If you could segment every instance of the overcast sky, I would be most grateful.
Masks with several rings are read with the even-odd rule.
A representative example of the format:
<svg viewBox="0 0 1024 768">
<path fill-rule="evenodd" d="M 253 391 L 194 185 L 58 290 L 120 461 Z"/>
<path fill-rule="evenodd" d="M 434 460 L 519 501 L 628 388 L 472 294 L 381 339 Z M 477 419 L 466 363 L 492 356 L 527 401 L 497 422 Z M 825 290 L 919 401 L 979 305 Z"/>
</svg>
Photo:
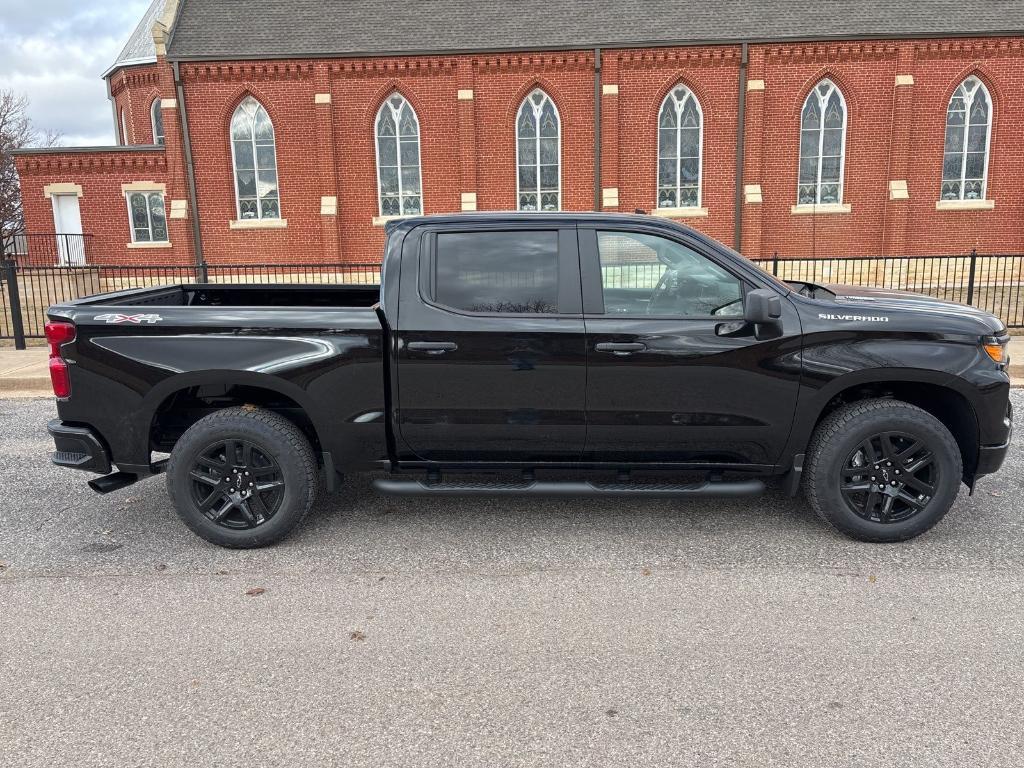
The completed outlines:
<svg viewBox="0 0 1024 768">
<path fill-rule="evenodd" d="M 62 143 L 69 146 L 108 145 L 114 142 L 112 111 L 101 75 L 114 61 L 148 6 L 146 0 L 0 0 L 0 89 L 11 89 L 30 97 L 30 118 L 41 131 L 52 129 L 64 134 Z"/>
</svg>

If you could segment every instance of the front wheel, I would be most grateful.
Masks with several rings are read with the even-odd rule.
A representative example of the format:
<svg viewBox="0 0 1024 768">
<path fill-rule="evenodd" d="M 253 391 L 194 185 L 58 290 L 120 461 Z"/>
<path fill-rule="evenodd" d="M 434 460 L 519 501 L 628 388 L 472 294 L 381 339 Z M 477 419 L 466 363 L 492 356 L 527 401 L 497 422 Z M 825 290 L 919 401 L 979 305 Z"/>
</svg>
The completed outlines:
<svg viewBox="0 0 1024 768">
<path fill-rule="evenodd" d="M 313 503 L 317 488 L 317 466 L 310 443 L 300 429 L 283 417 L 270 411 L 249 407 L 237 407 L 215 412 L 199 420 L 186 431 L 174 446 L 167 469 L 167 483 L 169 494 L 179 516 L 192 531 L 208 541 L 228 548 L 256 548 L 280 541 L 305 517 Z"/>
<path fill-rule="evenodd" d="M 858 540 L 874 542 L 893 542 L 907 540 L 927 531 L 943 518 L 955 501 L 962 475 L 962 459 L 956 440 L 945 426 L 931 414 L 906 402 L 886 399 L 857 401 L 841 407 L 826 417 L 816 429 L 809 448 L 805 480 L 805 494 L 816 514 L 838 530 Z"/>
</svg>

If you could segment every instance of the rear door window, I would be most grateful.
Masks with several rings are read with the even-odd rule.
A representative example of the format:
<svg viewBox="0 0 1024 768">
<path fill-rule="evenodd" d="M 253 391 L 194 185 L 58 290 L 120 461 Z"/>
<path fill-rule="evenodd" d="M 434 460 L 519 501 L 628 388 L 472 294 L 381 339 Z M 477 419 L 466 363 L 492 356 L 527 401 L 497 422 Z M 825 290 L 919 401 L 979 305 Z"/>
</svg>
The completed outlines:
<svg viewBox="0 0 1024 768">
<path fill-rule="evenodd" d="M 436 239 L 430 284 L 431 299 L 435 303 L 458 311 L 471 313 L 554 314 L 559 312 L 559 238 L 557 230 L 517 230 L 508 232 L 494 231 L 439 233 Z"/>
</svg>

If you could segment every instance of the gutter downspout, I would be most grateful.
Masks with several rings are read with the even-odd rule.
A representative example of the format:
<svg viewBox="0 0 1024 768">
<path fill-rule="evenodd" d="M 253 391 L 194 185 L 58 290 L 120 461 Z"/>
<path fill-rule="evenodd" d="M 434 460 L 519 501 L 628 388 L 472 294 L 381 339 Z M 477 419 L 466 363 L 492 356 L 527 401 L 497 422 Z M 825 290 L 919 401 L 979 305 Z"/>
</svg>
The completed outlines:
<svg viewBox="0 0 1024 768">
<path fill-rule="evenodd" d="M 736 145 L 736 175 L 734 209 L 734 249 L 740 252 L 742 239 L 743 187 L 743 177 L 745 153 L 745 112 L 747 81 L 748 57 L 748 43 L 744 41 L 741 45 L 741 58 L 738 83 L 737 132 Z"/>
<path fill-rule="evenodd" d="M 601 105 L 602 93 L 601 75 L 602 63 L 602 53 L 601 48 L 594 48 L 594 149 L 593 153 L 594 159 L 594 211 L 602 211 L 601 162 L 602 152 L 601 154 L 602 133 L 601 129 L 602 115 Z"/>
<path fill-rule="evenodd" d="M 195 254 L 195 262 L 198 269 L 200 282 L 207 282 L 206 266 L 203 251 L 194 167 L 191 145 L 189 126 L 179 65 L 177 61 L 172 62 L 178 108 L 183 137 L 183 147 L 185 158 L 187 183 L 192 224 Z"/>
</svg>

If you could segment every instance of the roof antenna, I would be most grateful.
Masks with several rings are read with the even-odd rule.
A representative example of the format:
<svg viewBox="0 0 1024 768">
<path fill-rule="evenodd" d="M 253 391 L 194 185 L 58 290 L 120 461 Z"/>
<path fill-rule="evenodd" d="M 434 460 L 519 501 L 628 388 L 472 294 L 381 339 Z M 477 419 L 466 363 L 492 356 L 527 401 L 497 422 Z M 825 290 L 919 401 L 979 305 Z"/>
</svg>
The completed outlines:
<svg viewBox="0 0 1024 768">
<path fill-rule="evenodd" d="M 635 214 L 643 215 L 647 215 L 648 212 L 640 208 L 636 208 L 634 211 Z"/>
</svg>

